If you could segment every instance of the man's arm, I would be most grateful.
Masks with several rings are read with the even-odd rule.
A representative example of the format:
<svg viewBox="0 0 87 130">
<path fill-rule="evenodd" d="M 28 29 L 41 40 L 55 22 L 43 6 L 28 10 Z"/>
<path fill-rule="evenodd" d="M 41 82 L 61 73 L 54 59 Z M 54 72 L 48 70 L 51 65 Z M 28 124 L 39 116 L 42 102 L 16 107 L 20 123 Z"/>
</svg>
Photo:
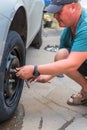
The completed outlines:
<svg viewBox="0 0 87 130">
<path fill-rule="evenodd" d="M 65 73 L 65 74 L 72 71 L 77 70 L 82 63 L 87 59 L 87 52 L 71 52 L 67 59 L 62 60 L 47 64 L 43 65 L 39 65 L 38 68 L 39 73 L 43 75 L 54 75 L 61 74 Z M 32 65 L 26 65 L 28 66 L 21 67 L 18 72 L 17 75 L 18 76 L 24 79 L 30 79 L 28 78 L 32 77 L 33 72 L 34 70 L 34 66 Z"/>
<path fill-rule="evenodd" d="M 87 59 L 87 52 L 71 52 L 67 59 L 65 59 L 55 62 L 45 65 L 42 65 L 38 66 L 38 71 L 42 74 L 46 74 L 55 75 L 65 73 L 67 73 L 74 70 L 77 70 L 82 63 Z"/>
</svg>

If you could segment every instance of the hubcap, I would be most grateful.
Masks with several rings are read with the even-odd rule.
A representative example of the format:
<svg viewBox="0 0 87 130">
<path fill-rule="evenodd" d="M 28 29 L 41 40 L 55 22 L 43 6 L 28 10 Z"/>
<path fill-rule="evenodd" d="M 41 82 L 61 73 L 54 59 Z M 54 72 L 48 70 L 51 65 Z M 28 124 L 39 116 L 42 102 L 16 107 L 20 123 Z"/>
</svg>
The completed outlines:
<svg viewBox="0 0 87 130">
<path fill-rule="evenodd" d="M 7 61 L 5 74 L 4 87 L 5 85 L 4 90 L 4 94 L 5 98 L 11 98 L 14 94 L 16 90 L 18 82 L 18 77 L 17 79 L 16 74 L 14 70 L 16 70 L 16 68 L 20 66 L 19 60 L 17 56 L 13 54 L 10 54 Z"/>
</svg>

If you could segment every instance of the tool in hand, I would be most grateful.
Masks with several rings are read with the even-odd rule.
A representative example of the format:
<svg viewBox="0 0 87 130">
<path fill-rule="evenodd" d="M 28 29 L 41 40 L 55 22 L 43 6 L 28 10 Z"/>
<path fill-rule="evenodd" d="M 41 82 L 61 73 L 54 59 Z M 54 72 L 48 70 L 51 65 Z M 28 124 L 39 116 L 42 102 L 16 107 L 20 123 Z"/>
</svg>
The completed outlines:
<svg viewBox="0 0 87 130">
<path fill-rule="evenodd" d="M 17 75 L 15 74 L 19 71 L 15 69 L 10 69 L 10 73 L 14 74 Z M 30 85 L 28 84 L 28 80 L 24 79 L 25 82 L 28 88 L 30 88 Z"/>
<path fill-rule="evenodd" d="M 24 79 L 26 80 L 24 80 L 28 88 L 30 88 L 30 86 L 28 82 L 28 80 Z"/>
</svg>

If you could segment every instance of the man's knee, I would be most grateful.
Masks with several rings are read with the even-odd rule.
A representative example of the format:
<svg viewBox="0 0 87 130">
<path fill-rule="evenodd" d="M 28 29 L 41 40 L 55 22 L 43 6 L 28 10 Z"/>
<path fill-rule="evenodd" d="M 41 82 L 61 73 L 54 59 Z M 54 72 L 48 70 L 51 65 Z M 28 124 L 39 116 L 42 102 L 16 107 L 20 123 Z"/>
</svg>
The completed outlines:
<svg viewBox="0 0 87 130">
<path fill-rule="evenodd" d="M 57 61 L 62 59 L 66 59 L 68 57 L 69 53 L 68 49 L 64 48 L 62 49 L 60 49 L 56 54 L 54 58 L 54 61 Z"/>
</svg>

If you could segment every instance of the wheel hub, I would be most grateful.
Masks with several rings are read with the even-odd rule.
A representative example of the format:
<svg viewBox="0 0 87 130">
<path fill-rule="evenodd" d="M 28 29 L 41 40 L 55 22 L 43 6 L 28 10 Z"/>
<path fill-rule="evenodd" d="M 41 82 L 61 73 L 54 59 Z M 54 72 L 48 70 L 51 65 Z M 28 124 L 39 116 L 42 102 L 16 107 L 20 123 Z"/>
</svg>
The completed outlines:
<svg viewBox="0 0 87 130">
<path fill-rule="evenodd" d="M 18 80 L 18 79 L 15 74 L 13 70 L 20 66 L 19 62 L 19 58 L 18 60 L 17 56 L 10 54 L 8 58 L 7 64 L 6 67 L 5 78 L 4 82 L 5 84 L 5 92 L 4 90 L 5 97 L 11 97 L 15 92 L 17 86 Z"/>
</svg>

